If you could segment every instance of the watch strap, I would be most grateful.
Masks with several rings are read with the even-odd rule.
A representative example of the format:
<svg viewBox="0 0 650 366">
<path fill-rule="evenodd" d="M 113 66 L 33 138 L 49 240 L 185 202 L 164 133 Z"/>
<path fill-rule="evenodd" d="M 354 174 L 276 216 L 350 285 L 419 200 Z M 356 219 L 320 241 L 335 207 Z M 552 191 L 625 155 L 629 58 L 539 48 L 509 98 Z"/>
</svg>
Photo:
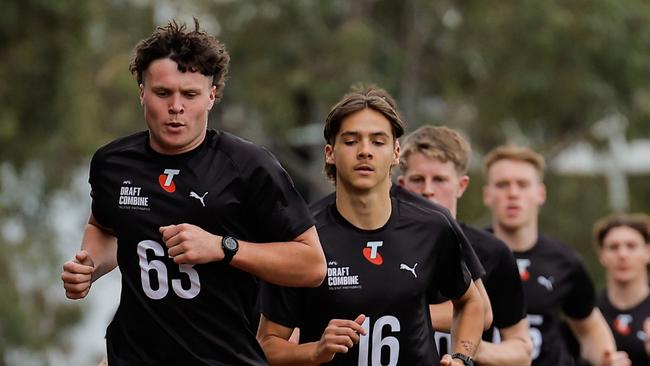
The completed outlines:
<svg viewBox="0 0 650 366">
<path fill-rule="evenodd" d="M 472 358 L 471 357 L 461 353 L 455 353 L 451 355 L 452 359 L 458 359 L 462 361 L 465 366 L 474 366 L 474 363 Z"/>
</svg>

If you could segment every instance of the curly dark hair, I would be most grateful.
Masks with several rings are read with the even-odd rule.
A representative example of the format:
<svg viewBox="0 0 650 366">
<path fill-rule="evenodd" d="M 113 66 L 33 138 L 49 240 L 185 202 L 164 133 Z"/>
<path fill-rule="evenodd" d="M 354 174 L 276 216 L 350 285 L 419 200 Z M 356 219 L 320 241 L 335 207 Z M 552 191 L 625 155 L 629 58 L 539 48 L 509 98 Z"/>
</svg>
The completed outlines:
<svg viewBox="0 0 650 366">
<path fill-rule="evenodd" d="M 372 109 L 380 113 L 390 122 L 392 129 L 394 142 L 403 135 L 405 128 L 405 124 L 397 111 L 397 106 L 395 101 L 391 95 L 385 90 L 374 85 L 366 86 L 359 84 L 352 86 L 350 91 L 341 98 L 331 109 L 326 119 L 323 134 L 327 144 L 334 146 L 335 139 L 343 121 L 349 115 L 367 108 Z M 330 180 L 336 182 L 336 169 L 335 165 L 325 163 L 324 171 Z"/>
<path fill-rule="evenodd" d="M 169 58 L 178 64 L 178 70 L 182 72 L 199 72 L 204 75 L 213 77 L 212 83 L 217 89 L 216 102 L 221 99 L 228 71 L 230 57 L 223 44 L 211 35 L 200 29 L 198 20 L 194 18 L 195 27 L 194 31 L 188 31 L 185 24 L 179 25 L 173 20 L 164 27 L 157 27 L 150 37 L 142 40 L 135 46 L 134 56 L 128 69 L 136 76 L 138 84 L 143 84 L 143 74 L 153 61 L 163 58 Z"/>
</svg>

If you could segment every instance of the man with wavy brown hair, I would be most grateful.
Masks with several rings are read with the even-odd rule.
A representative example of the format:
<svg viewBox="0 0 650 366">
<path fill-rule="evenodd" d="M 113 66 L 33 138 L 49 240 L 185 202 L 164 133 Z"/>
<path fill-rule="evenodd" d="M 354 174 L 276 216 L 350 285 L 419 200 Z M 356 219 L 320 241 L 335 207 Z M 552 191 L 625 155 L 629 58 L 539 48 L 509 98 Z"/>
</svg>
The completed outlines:
<svg viewBox="0 0 650 366">
<path fill-rule="evenodd" d="M 633 365 L 650 365 L 650 288 L 648 284 L 648 267 L 650 263 L 650 217 L 642 213 L 616 213 L 600 219 L 594 226 L 593 234 L 599 260 L 606 271 L 606 288 L 598 295 L 597 302 L 598 306 L 611 329 L 619 349 L 628 353 Z"/>
<path fill-rule="evenodd" d="M 384 89 L 370 87 L 350 91 L 333 107 L 327 117 L 324 130 L 326 171 L 336 184 L 335 198 L 311 206 L 328 264 L 326 281 L 319 287 L 311 289 L 263 286 L 261 296 L 263 315 L 258 336 L 271 365 L 315 365 L 319 364 L 376 366 L 381 365 L 437 365 L 439 361 L 436 351 L 428 304 L 438 290 L 453 301 L 454 309 L 454 343 L 440 363 L 444 365 L 473 365 L 471 360 L 479 341 L 483 326 L 482 302 L 465 266 L 461 251 L 465 238 L 447 212 L 431 210 L 390 194 L 390 171 L 398 162 L 400 150 L 397 138 L 404 132 L 404 126 L 393 100 Z M 300 344 L 291 343 L 289 338 L 294 328 L 300 328 Z"/>
</svg>

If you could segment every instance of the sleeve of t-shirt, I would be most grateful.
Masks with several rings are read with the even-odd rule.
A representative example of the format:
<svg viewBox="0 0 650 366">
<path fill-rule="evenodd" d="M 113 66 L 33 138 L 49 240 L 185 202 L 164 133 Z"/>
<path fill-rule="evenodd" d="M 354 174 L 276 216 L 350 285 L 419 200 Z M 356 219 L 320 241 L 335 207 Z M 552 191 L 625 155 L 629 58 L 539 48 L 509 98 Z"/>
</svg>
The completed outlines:
<svg viewBox="0 0 650 366">
<path fill-rule="evenodd" d="M 486 272 L 473 248 L 470 244 L 468 240 L 464 235 L 461 229 L 461 234 L 464 238 L 461 242 L 462 249 L 463 253 L 463 258 L 468 269 L 471 275 L 472 280 L 476 281 L 478 278 L 485 278 Z"/>
<path fill-rule="evenodd" d="M 592 282 L 581 260 L 576 258 L 575 267 L 568 282 L 573 284 L 571 289 L 562 306 L 563 310 L 567 316 L 576 319 L 583 319 L 590 315 L 595 306 L 595 290 Z"/>
<path fill-rule="evenodd" d="M 493 323 L 496 328 L 506 328 L 514 325 L 526 316 L 526 308 L 523 288 L 515 258 L 508 248 L 503 249 L 493 255 L 499 255 L 498 266 L 494 269 L 495 273 L 485 285 L 491 302 L 493 314 Z"/>
<path fill-rule="evenodd" d="M 93 156 L 90 163 L 89 180 L 88 180 L 91 187 L 90 195 L 91 197 L 91 212 L 96 221 L 102 226 L 106 228 L 114 228 L 113 222 L 111 219 L 112 215 L 108 212 L 105 200 L 102 196 L 103 187 L 101 185 L 104 180 L 101 179 L 101 175 L 104 171 L 102 154 L 98 151 Z"/>
<path fill-rule="evenodd" d="M 263 315 L 268 319 L 276 323 L 289 328 L 298 327 L 303 311 L 304 298 L 303 296 L 304 288 L 284 287 L 261 281 L 260 284 L 259 299 L 260 309 Z"/>
<path fill-rule="evenodd" d="M 250 223 L 255 226 L 260 232 L 265 233 L 263 241 L 284 241 L 293 239 L 305 231 L 315 223 L 304 200 L 296 189 L 290 177 L 273 155 L 265 149 L 260 148 L 242 171 L 242 179 L 247 185 L 245 194 L 246 209 L 250 218 Z"/>
<path fill-rule="evenodd" d="M 456 299 L 461 297 L 467 290 L 472 280 L 464 259 L 462 249 L 463 245 L 470 246 L 466 238 L 459 227 L 454 220 L 446 216 L 444 217 L 447 224 L 439 238 L 437 258 L 435 271 L 437 280 L 435 281 L 441 295 L 450 299 Z"/>
</svg>

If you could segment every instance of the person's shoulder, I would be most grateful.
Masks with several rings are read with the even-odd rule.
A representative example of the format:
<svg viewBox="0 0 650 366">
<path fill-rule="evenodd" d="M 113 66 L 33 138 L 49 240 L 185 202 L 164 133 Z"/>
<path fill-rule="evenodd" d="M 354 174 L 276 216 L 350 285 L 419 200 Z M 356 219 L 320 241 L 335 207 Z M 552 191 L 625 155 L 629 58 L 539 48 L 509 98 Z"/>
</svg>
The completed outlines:
<svg viewBox="0 0 650 366">
<path fill-rule="evenodd" d="M 418 222 L 430 223 L 432 222 L 446 225 L 450 225 L 454 220 L 449 211 L 442 206 L 432 202 L 403 188 L 399 186 L 394 186 L 391 189 L 391 195 L 397 204 L 400 216 Z"/>
<path fill-rule="evenodd" d="M 136 133 L 116 139 L 100 147 L 95 153 L 94 157 L 103 157 L 135 150 L 145 150 L 148 133 L 147 131 L 141 131 Z"/>
<path fill-rule="evenodd" d="M 480 247 L 491 253 L 510 253 L 510 249 L 508 248 L 507 244 L 490 232 L 475 227 L 461 222 L 460 226 L 466 236 L 474 247 Z"/>
<path fill-rule="evenodd" d="M 406 189 L 398 185 L 393 185 L 390 191 L 390 195 L 394 198 L 401 204 L 407 207 L 413 207 L 416 211 L 433 212 L 439 213 L 445 216 L 451 216 L 450 212 L 445 207 L 430 201 L 425 198 Z"/>
<path fill-rule="evenodd" d="M 321 214 L 332 204 L 336 203 L 336 196 L 335 192 L 333 192 L 309 204 L 309 209 L 314 217 Z"/>
<path fill-rule="evenodd" d="M 281 167 L 275 156 L 266 148 L 256 144 L 248 140 L 225 131 L 208 130 L 209 145 L 211 149 L 218 150 L 224 154 L 241 173 L 249 173 L 260 167 L 267 169 Z"/>
<path fill-rule="evenodd" d="M 557 258 L 563 257 L 572 261 L 583 262 L 578 252 L 573 248 L 567 244 L 559 240 L 542 233 L 539 233 L 538 238 L 537 247 L 536 245 L 538 251 L 546 253 L 551 256 L 557 256 Z"/>
<path fill-rule="evenodd" d="M 267 149 L 241 137 L 225 131 L 208 130 L 207 138 L 210 139 L 209 143 L 212 148 L 218 149 L 229 155 L 233 156 L 235 158 L 247 158 L 251 155 L 265 154 L 269 153 Z"/>
<path fill-rule="evenodd" d="M 309 209 L 314 219 L 316 228 L 320 234 L 326 231 L 333 230 L 340 233 L 342 229 L 349 228 L 350 226 L 340 215 L 336 207 L 336 200 L 335 191 L 318 200 L 309 205 Z"/>
<path fill-rule="evenodd" d="M 607 308 L 611 307 L 611 304 L 608 297 L 607 292 L 607 288 L 605 287 L 597 293 L 596 300 L 597 306 L 602 309 L 603 308 Z"/>
</svg>

